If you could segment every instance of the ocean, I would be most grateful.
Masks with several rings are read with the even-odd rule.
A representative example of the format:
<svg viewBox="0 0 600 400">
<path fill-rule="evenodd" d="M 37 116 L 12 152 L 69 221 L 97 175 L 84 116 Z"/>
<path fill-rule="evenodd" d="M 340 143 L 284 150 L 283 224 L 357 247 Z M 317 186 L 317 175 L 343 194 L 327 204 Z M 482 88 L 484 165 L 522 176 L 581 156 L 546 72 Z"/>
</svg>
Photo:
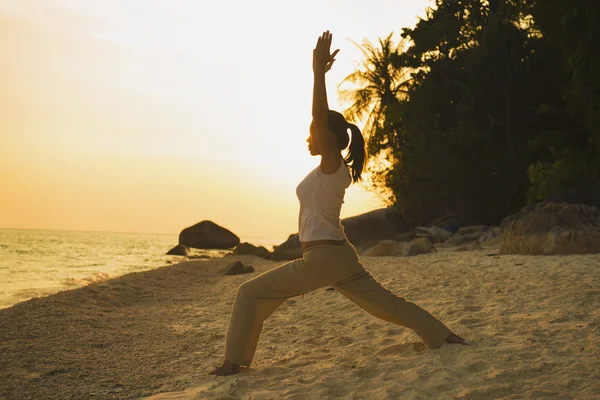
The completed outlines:
<svg viewBox="0 0 600 400">
<path fill-rule="evenodd" d="M 110 279 L 129 273 L 153 269 L 187 260 L 184 256 L 167 256 L 166 252 L 178 243 L 178 235 L 113 233 L 0 229 L 0 309 L 9 307 L 21 301 L 87 285 L 94 282 Z M 272 245 L 280 244 L 285 240 L 251 239 L 242 238 L 242 242 L 249 242 L 256 245 L 261 245 L 272 251 Z M 192 255 L 207 255 L 213 257 L 221 257 L 230 250 L 200 250 L 192 249 Z"/>
</svg>

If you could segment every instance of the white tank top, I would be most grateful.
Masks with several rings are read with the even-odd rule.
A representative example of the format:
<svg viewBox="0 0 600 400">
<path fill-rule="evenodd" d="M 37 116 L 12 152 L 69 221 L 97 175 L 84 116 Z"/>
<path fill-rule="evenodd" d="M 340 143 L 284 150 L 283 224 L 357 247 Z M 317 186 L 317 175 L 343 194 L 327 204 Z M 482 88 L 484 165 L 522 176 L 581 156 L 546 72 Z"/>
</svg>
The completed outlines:
<svg viewBox="0 0 600 400">
<path fill-rule="evenodd" d="M 343 227 L 340 221 L 340 211 L 344 201 L 345 189 L 349 187 L 352 181 L 348 168 L 344 161 L 340 158 L 340 166 L 336 172 L 331 174 L 323 173 L 319 166 L 309 173 L 297 187 L 296 192 L 300 205 L 298 226 L 299 238 L 301 242 L 320 240 L 341 240 L 346 238 Z"/>
</svg>

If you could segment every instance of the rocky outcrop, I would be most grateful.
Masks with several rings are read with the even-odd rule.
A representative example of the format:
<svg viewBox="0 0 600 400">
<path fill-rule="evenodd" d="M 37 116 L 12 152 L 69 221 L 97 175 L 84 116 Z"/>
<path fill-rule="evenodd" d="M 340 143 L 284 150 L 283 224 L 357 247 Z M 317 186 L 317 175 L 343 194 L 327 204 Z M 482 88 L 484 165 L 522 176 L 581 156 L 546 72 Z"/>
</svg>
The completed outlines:
<svg viewBox="0 0 600 400">
<path fill-rule="evenodd" d="M 480 244 L 488 242 L 494 246 L 501 242 L 503 237 L 500 227 L 496 226 L 480 225 L 473 226 L 468 226 L 462 227 L 454 234 L 442 243 L 435 244 L 437 248 L 447 248 L 466 245 L 468 249 L 477 249 L 482 247 L 480 246 L 475 246 L 475 243 Z"/>
<path fill-rule="evenodd" d="M 400 256 L 404 255 L 405 251 L 405 243 L 393 240 L 384 240 L 379 242 L 373 247 L 366 251 L 365 250 L 364 256 L 376 257 L 383 256 Z"/>
<path fill-rule="evenodd" d="M 236 275 L 250 273 L 255 272 L 255 269 L 251 266 L 245 266 L 242 262 L 238 261 L 235 262 L 227 266 L 222 272 L 226 275 Z"/>
<path fill-rule="evenodd" d="M 561 255 L 600 253 L 600 212 L 597 208 L 584 205 L 548 202 L 526 207 L 514 215 L 504 219 L 502 223 L 505 239 L 500 250 L 501 254 L 554 255 L 563 254 Z"/>
<path fill-rule="evenodd" d="M 408 225 L 398 209 L 394 207 L 387 207 L 344 219 L 341 222 L 348 240 L 355 246 L 367 241 L 390 239 L 397 235 L 405 233 L 409 231 Z"/>
<path fill-rule="evenodd" d="M 179 244 L 173 248 L 166 253 L 168 255 L 173 255 L 188 256 L 189 254 L 189 248 L 183 244 Z"/>
<path fill-rule="evenodd" d="M 448 241 L 452 237 L 452 233 L 442 228 L 435 226 L 430 227 L 417 227 L 415 232 L 418 237 L 425 237 L 432 243 L 442 243 Z"/>
<path fill-rule="evenodd" d="M 246 242 L 244 242 L 237 245 L 233 251 L 233 255 L 254 255 L 266 259 L 270 259 L 270 252 L 266 248 L 262 246 L 258 246 L 258 247 Z"/>
<path fill-rule="evenodd" d="M 240 243 L 240 238 L 230 231 L 218 225 L 211 221 L 206 220 L 183 230 L 182 231 L 179 236 L 179 244 L 182 245 L 193 248 L 202 249 L 229 249 L 235 247 Z"/>
<path fill-rule="evenodd" d="M 452 236 L 445 241 L 444 244 L 450 246 L 460 246 L 464 244 L 467 241 L 464 236 L 458 233 L 456 233 L 456 234 Z"/>
<path fill-rule="evenodd" d="M 461 235 L 466 242 L 477 240 L 482 236 L 483 236 L 488 228 L 486 225 L 475 225 L 473 226 L 465 226 L 458 229 L 456 235 Z"/>
<path fill-rule="evenodd" d="M 411 241 L 408 247 L 406 254 L 408 256 L 413 256 L 417 255 L 430 253 L 435 251 L 433 245 L 429 239 L 425 237 L 421 237 Z"/>
</svg>

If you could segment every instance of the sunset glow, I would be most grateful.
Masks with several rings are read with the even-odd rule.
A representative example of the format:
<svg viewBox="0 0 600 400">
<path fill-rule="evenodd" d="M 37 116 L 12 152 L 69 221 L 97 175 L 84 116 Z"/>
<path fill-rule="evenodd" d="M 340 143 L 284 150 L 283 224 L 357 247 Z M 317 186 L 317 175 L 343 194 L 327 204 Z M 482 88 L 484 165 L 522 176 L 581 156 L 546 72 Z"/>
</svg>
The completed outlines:
<svg viewBox="0 0 600 400">
<path fill-rule="evenodd" d="M 413 26 L 430 4 L 428 0 L 403 1 L 382 0 L 367 2 L 328 1 L 278 2 L 269 0 L 224 2 L 162 1 L 0 0 L 0 51 L 3 55 L 0 82 L 0 228 L 91 230 L 126 232 L 178 233 L 182 228 L 208 218 L 243 237 L 284 238 L 297 231 L 298 205 L 294 189 L 303 176 L 317 165 L 318 158 L 310 157 L 305 143 L 308 133 L 312 87 L 311 54 L 317 37 L 326 28 L 334 33 L 334 47 L 342 49 L 328 79 L 330 108 L 342 110 L 335 87 L 355 69 L 361 54 L 351 41 L 376 40 L 394 31 L 397 41 L 402 27 Z M 347 192 L 342 218 L 381 207 L 380 198 L 355 185 Z"/>
</svg>

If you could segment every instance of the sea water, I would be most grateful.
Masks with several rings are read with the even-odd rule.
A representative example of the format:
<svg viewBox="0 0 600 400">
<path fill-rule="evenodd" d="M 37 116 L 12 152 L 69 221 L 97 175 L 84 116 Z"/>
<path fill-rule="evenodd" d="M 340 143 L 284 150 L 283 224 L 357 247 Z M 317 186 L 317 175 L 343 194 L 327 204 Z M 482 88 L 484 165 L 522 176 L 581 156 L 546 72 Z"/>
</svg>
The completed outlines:
<svg viewBox="0 0 600 400">
<path fill-rule="evenodd" d="M 93 282 L 109 279 L 129 273 L 152 269 L 187 260 L 186 257 L 165 255 L 168 251 L 178 243 L 178 235 L 140 234 L 93 232 L 18 230 L 0 229 L 0 308 L 5 308 L 21 301 L 87 285 Z M 284 241 L 262 239 L 241 239 L 256 245 L 262 245 L 272 251 L 272 246 Z M 230 251 L 224 250 L 193 250 L 193 255 L 204 255 L 212 257 L 219 257 Z"/>
</svg>

